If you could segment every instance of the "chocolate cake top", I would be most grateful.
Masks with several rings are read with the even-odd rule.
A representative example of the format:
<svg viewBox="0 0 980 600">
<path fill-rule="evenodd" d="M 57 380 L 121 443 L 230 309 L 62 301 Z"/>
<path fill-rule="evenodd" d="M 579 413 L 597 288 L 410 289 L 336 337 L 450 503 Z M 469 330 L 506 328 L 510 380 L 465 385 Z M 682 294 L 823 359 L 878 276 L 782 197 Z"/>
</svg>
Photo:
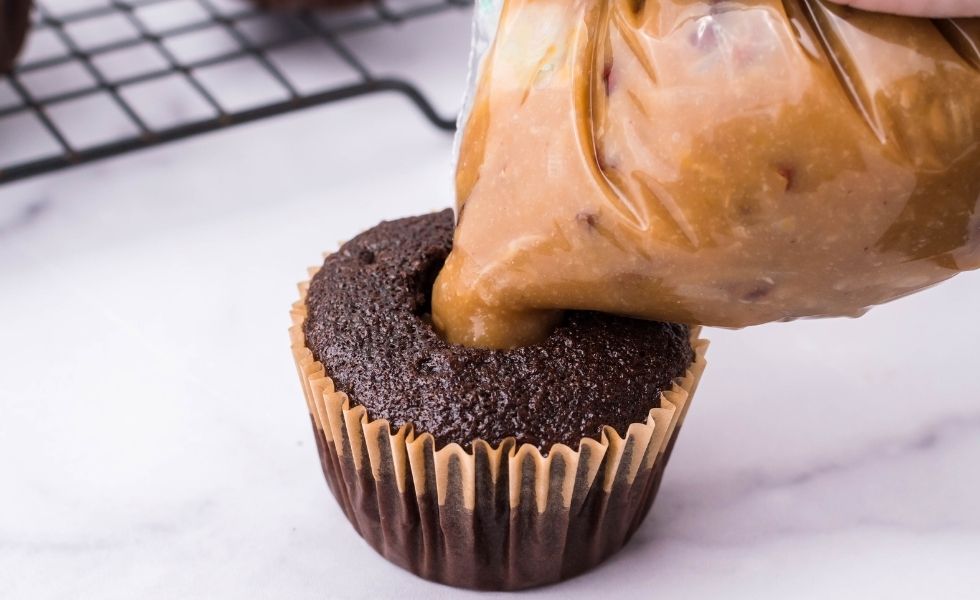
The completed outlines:
<svg viewBox="0 0 980 600">
<path fill-rule="evenodd" d="M 411 422 L 418 433 L 432 433 L 439 447 L 455 442 L 468 449 L 475 439 L 482 439 L 495 446 L 508 436 L 546 451 L 557 442 L 577 449 L 582 438 L 598 439 L 606 424 L 624 436 L 629 424 L 645 421 L 650 409 L 659 406 L 661 392 L 670 389 L 675 379 L 683 375 L 693 360 L 688 326 L 640 320 L 591 312 L 568 312 L 544 342 L 509 350 L 485 350 L 449 344 L 434 330 L 429 318 L 429 296 L 433 282 L 452 245 L 454 223 L 452 210 L 384 223 L 352 239 L 327 258 L 312 281 L 307 298 L 308 316 L 304 324 L 305 342 L 340 391 L 346 392 L 354 404 L 364 405 L 371 419 L 386 418 L 395 428 Z"/>
</svg>

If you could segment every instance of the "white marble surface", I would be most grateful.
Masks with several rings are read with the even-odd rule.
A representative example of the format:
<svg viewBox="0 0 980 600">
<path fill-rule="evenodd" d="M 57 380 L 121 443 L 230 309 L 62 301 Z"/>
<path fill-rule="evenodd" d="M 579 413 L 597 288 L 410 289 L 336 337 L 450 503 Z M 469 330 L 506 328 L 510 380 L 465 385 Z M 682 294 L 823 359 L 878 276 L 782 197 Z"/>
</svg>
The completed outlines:
<svg viewBox="0 0 980 600">
<path fill-rule="evenodd" d="M 449 137 L 433 130 L 401 96 L 387 95 L 337 104 L 0 188 L 0 584 L 0 599 L 92 598 L 462 598 L 470 595 L 419 580 L 379 559 L 352 531 L 322 481 L 307 416 L 287 346 L 288 309 L 305 268 L 341 240 L 383 219 L 436 209 L 450 204 Z M 523 595 L 532 598 L 591 598 L 612 592 L 626 598 L 977 598 L 980 587 L 980 310 L 980 275 L 971 274 L 853 321 L 817 321 L 714 333 L 708 372 L 681 437 L 653 513 L 629 546 L 606 565 L 576 580 Z M 466 56 L 418 58 L 442 107 L 452 107 Z"/>
</svg>

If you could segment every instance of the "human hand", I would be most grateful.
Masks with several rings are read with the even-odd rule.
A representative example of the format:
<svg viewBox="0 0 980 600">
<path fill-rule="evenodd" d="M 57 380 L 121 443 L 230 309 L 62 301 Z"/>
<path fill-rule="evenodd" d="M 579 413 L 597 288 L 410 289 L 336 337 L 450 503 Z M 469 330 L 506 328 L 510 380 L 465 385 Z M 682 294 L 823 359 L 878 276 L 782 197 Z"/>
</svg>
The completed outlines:
<svg viewBox="0 0 980 600">
<path fill-rule="evenodd" d="M 980 0 L 832 0 L 838 3 L 847 5 L 864 10 L 922 17 L 980 17 Z"/>
</svg>

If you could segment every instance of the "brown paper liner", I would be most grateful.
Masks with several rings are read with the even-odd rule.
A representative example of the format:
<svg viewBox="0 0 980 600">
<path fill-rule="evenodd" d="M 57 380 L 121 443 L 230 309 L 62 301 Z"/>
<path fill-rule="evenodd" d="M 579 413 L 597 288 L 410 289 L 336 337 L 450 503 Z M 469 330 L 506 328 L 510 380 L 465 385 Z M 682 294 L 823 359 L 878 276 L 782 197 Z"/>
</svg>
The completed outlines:
<svg viewBox="0 0 980 600">
<path fill-rule="evenodd" d="M 545 457 L 532 445 L 517 446 L 511 437 L 495 448 L 480 439 L 473 443 L 471 453 L 454 443 L 438 450 L 430 433 L 416 434 L 410 424 L 394 432 L 386 419 L 371 420 L 363 406 L 352 406 L 345 392 L 339 391 L 305 345 L 304 327 L 308 282 L 300 284 L 301 299 L 292 308 L 291 345 L 312 421 L 323 471 L 329 487 L 355 529 L 377 551 L 392 562 L 424 578 L 454 586 L 490 590 L 515 590 L 557 582 L 588 570 L 621 548 L 637 529 L 652 505 L 677 435 L 706 364 L 704 358 L 708 342 L 699 338 L 699 327 L 691 330 L 695 359 L 684 376 L 662 395 L 661 406 L 651 410 L 646 422 L 631 424 L 624 439 L 611 427 L 605 427 L 600 440 L 583 439 L 577 451 L 558 443 Z"/>
</svg>

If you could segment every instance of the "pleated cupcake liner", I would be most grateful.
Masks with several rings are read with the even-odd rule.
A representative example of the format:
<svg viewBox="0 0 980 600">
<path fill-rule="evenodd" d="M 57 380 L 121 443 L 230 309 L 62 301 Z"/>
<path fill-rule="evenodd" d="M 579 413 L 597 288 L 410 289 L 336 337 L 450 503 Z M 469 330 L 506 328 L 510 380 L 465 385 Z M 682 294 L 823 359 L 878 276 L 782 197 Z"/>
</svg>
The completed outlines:
<svg viewBox="0 0 980 600">
<path fill-rule="evenodd" d="M 512 437 L 494 447 L 482 440 L 474 440 L 469 451 L 454 443 L 438 449 L 432 434 L 416 432 L 410 424 L 395 430 L 385 419 L 371 419 L 364 407 L 354 405 L 334 383 L 306 345 L 302 327 L 307 315 L 306 298 L 309 282 L 300 283 L 301 299 L 292 306 L 291 345 L 313 426 L 323 473 L 331 490 L 355 529 L 373 548 L 390 561 L 426 579 L 458 587 L 491 590 L 514 590 L 554 583 L 588 570 L 621 548 L 641 524 L 655 498 L 673 446 L 704 369 L 708 342 L 699 338 L 700 328 L 692 328 L 691 341 L 696 357 L 685 374 L 661 397 L 660 407 L 651 409 L 645 422 L 630 425 L 624 438 L 611 427 L 605 427 L 599 440 L 584 438 L 576 449 L 557 443 L 545 456 L 532 444 L 517 445 Z"/>
</svg>

